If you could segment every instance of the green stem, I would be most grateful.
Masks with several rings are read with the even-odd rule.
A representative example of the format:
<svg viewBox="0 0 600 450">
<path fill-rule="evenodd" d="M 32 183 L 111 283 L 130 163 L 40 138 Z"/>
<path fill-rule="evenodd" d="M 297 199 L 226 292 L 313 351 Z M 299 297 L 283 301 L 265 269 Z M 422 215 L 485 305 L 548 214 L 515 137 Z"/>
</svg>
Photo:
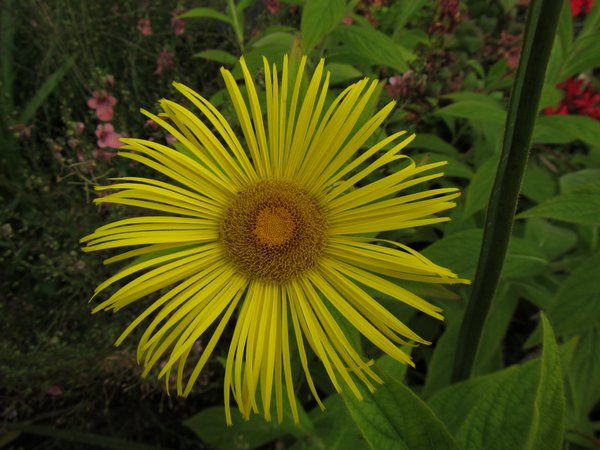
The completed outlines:
<svg viewBox="0 0 600 450">
<path fill-rule="evenodd" d="M 475 279 L 460 331 L 452 376 L 453 383 L 466 379 L 471 375 L 482 333 L 499 281 L 509 241 L 520 188 L 527 161 L 531 138 L 538 110 L 538 106 L 547 64 L 552 47 L 563 0 L 532 0 L 529 7 L 520 61 L 512 88 L 501 155 L 485 221 L 483 240 Z"/>
</svg>

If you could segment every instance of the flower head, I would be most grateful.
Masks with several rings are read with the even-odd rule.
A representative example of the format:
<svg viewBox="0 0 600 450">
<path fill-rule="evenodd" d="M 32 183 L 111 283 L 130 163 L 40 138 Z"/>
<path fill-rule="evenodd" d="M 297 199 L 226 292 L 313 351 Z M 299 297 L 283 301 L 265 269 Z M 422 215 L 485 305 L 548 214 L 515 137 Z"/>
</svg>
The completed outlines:
<svg viewBox="0 0 600 450">
<path fill-rule="evenodd" d="M 82 240 L 85 252 L 135 246 L 106 260 L 106 264 L 140 257 L 96 288 L 95 297 L 115 283 L 125 283 L 93 310 L 118 310 L 158 292 L 118 340 L 117 344 L 148 319 L 138 347 L 138 358 L 146 373 L 166 359 L 158 375 L 168 380 L 175 370 L 177 393 L 187 397 L 229 323 L 233 329 L 223 378 L 227 422 L 231 422 L 230 402 L 232 395 L 245 418 L 261 410 L 268 421 L 274 404 L 278 421 L 282 420 L 285 400 L 297 422 L 298 417 L 291 364 L 291 351 L 297 351 L 307 382 L 317 402 L 322 405 L 312 379 L 307 357 L 309 349 L 319 358 L 337 392 L 347 388 L 361 399 L 358 382 L 373 390 L 381 380 L 370 364 L 353 346 L 335 317 L 340 315 L 382 351 L 409 365 L 412 359 L 398 347 L 410 341 L 428 344 L 377 301 L 379 294 L 399 300 L 439 320 L 442 310 L 401 286 L 404 281 L 431 283 L 464 283 L 449 270 L 439 266 L 402 243 L 374 237 L 380 232 L 424 226 L 449 220 L 435 215 L 453 207 L 458 189 L 442 187 L 418 192 L 412 188 L 441 176 L 438 162 L 419 166 L 401 152 L 415 136 L 400 130 L 360 152 L 360 150 L 394 108 L 393 101 L 367 120 L 360 121 L 378 83 L 364 79 L 348 87 L 328 105 L 329 74 L 324 74 L 324 61 L 319 62 L 302 95 L 306 57 L 294 68 L 285 56 L 281 72 L 264 59 L 266 110 L 262 109 L 255 83 L 243 59 L 240 63 L 245 83 L 245 95 L 227 69 L 221 69 L 243 135 L 241 140 L 223 115 L 207 99 L 180 83 L 173 84 L 202 114 L 198 115 L 172 100 L 161 100 L 162 114 L 143 113 L 175 137 L 185 153 L 149 140 L 125 138 L 118 154 L 158 171 L 161 178 L 123 177 L 115 184 L 96 188 L 101 191 L 114 191 L 94 202 L 124 204 L 158 212 L 104 225 Z M 403 164 L 402 168 L 369 183 L 365 179 L 391 162 Z M 194 344 L 201 338 L 205 349 L 194 358 Z"/>
<path fill-rule="evenodd" d="M 124 144 L 119 140 L 122 136 L 122 135 L 114 131 L 114 126 L 109 123 L 104 124 L 98 124 L 97 128 L 95 133 L 97 138 L 97 145 L 102 148 L 110 147 L 113 148 L 119 148 Z"/>
<path fill-rule="evenodd" d="M 113 96 L 108 94 L 107 90 L 97 91 L 98 90 L 92 92 L 92 98 L 88 99 L 87 103 L 90 108 L 95 110 L 97 118 L 103 121 L 111 121 L 114 113 L 113 108 L 117 103 L 117 99 Z"/>
<path fill-rule="evenodd" d="M 144 36 L 148 36 L 152 35 L 152 31 L 151 20 L 147 18 L 143 18 L 138 20 L 137 27 L 136 27 Z"/>
</svg>

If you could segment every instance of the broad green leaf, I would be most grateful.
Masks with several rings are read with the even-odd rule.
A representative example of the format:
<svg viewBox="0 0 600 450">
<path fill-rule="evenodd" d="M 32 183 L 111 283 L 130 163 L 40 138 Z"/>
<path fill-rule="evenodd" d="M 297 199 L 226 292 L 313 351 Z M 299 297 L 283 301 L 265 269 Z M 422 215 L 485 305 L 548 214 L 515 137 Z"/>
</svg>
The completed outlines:
<svg viewBox="0 0 600 450">
<path fill-rule="evenodd" d="M 271 63 L 275 62 L 279 66 L 285 54 L 289 54 L 294 43 L 294 36 L 288 33 L 282 32 L 275 32 L 262 37 L 252 44 L 252 49 L 246 52 L 244 55 L 245 60 L 251 72 L 254 73 L 261 71 L 263 68 L 263 56 L 267 58 Z M 242 72 L 238 63 L 232 71 L 232 75 L 237 79 L 242 78 Z"/>
<path fill-rule="evenodd" d="M 193 8 L 182 14 L 179 18 L 193 18 L 191 19 L 208 18 L 218 20 L 226 23 L 232 25 L 231 19 L 227 16 L 214 9 L 205 7 L 200 7 L 196 8 Z"/>
<path fill-rule="evenodd" d="M 317 406 L 308 414 L 314 425 L 314 433 L 309 434 L 305 438 L 297 440 L 295 444 L 287 448 L 290 450 L 314 450 L 318 449 L 327 450 L 368 450 L 369 448 L 360 431 L 352 419 L 347 409 L 341 396 L 336 393 L 331 395 L 324 400 L 325 410 L 323 411 Z"/>
<path fill-rule="evenodd" d="M 308 53 L 329 33 L 340 23 L 344 16 L 346 8 L 345 0 L 330 0 L 326 1 L 318 0 L 307 0 L 303 8 L 300 28 L 302 39 L 302 45 L 305 52 Z"/>
<path fill-rule="evenodd" d="M 441 168 L 443 172 L 446 177 L 456 177 L 470 179 L 473 175 L 473 171 L 469 166 L 457 159 L 444 154 L 434 153 L 427 153 L 424 158 L 427 163 L 431 163 L 436 162 L 445 161 L 448 163 Z"/>
<path fill-rule="evenodd" d="M 275 420 L 267 423 L 263 417 L 255 414 L 250 415 L 250 420 L 244 420 L 237 409 L 232 408 L 232 416 L 233 426 L 226 426 L 224 407 L 217 406 L 204 409 L 182 423 L 189 428 L 199 437 L 212 448 L 217 450 L 248 449 L 256 448 L 287 435 L 292 435 L 299 439 L 314 431 L 313 424 L 305 412 L 300 407 L 300 425 L 294 424 L 291 413 L 288 409 L 284 410 L 284 420 L 280 425 Z"/>
<path fill-rule="evenodd" d="M 561 74 L 561 79 L 565 79 L 572 76 L 593 68 L 600 66 L 600 45 L 597 44 L 600 42 L 600 33 L 594 33 L 576 40 L 564 64 Z"/>
<path fill-rule="evenodd" d="M 539 203 L 550 198 L 555 195 L 557 189 L 555 176 L 554 176 L 544 167 L 537 164 L 533 161 L 530 161 L 526 169 L 521 190 L 522 194 L 535 202 Z"/>
<path fill-rule="evenodd" d="M 469 380 L 449 387 L 435 394 L 428 402 L 431 407 L 455 435 L 458 443 L 464 450 L 502 450 L 525 449 L 529 450 L 546 449 L 560 449 L 562 445 L 565 401 L 563 393 L 560 358 L 554 335 L 547 319 L 542 315 L 544 334 L 542 357 L 521 366 L 513 366 L 492 374 L 473 378 Z"/>
<path fill-rule="evenodd" d="M 34 116 L 38 109 L 48 97 L 58 86 L 65 75 L 69 72 L 73 65 L 75 60 L 75 56 L 71 56 L 54 72 L 50 75 L 41 87 L 37 91 L 33 97 L 29 101 L 19 116 L 18 122 L 23 123 L 28 123 Z"/>
<path fill-rule="evenodd" d="M 228 52 L 216 49 L 209 49 L 195 54 L 194 57 L 201 58 L 227 65 L 233 65 L 238 61 L 238 57 L 235 56 Z"/>
<path fill-rule="evenodd" d="M 574 354 L 567 371 L 567 383 L 572 403 L 573 420 L 577 423 L 585 422 L 589 413 L 592 409 L 600 400 L 600 353 L 598 350 L 600 347 L 600 323 L 580 335 L 577 346 L 577 350 Z"/>
<path fill-rule="evenodd" d="M 333 85 L 339 83 L 341 83 L 364 76 L 364 74 L 353 66 L 349 64 L 335 63 L 330 63 L 325 66 L 325 70 L 331 72 L 330 79 L 330 83 Z"/>
<path fill-rule="evenodd" d="M 478 168 L 466 190 L 465 208 L 463 214 L 464 219 L 468 218 L 477 212 L 485 208 L 488 203 L 493 183 L 495 178 L 498 161 L 498 157 L 491 157 Z"/>
<path fill-rule="evenodd" d="M 600 291 L 598 287 L 598 269 L 600 265 L 600 252 L 587 259 L 575 269 L 561 285 L 550 306 L 547 313 L 557 336 L 563 337 L 586 332 L 600 323 Z M 525 346 L 533 345 L 539 341 L 539 330 L 534 332 Z"/>
<path fill-rule="evenodd" d="M 413 149 L 422 149 L 429 150 L 435 152 L 444 154 L 449 156 L 458 157 L 458 150 L 453 146 L 449 143 L 443 140 L 436 135 L 432 134 L 418 133 L 410 146 L 412 150 Z"/>
<path fill-rule="evenodd" d="M 506 113 L 504 109 L 489 103 L 470 100 L 466 100 L 462 101 L 459 101 L 438 110 L 435 114 L 459 118 L 487 122 L 491 122 L 500 125 L 504 124 L 506 117 Z"/>
<path fill-rule="evenodd" d="M 474 277 L 480 250 L 483 233 L 481 229 L 471 229 L 455 233 L 445 237 L 433 243 L 423 251 L 424 255 L 442 265 L 450 267 L 462 277 L 469 279 Z M 511 239 L 502 275 L 508 278 L 516 278 L 529 277 L 544 272 L 547 262 L 540 250 L 532 243 L 515 237 Z"/>
<path fill-rule="evenodd" d="M 600 182 L 600 169 L 585 169 L 579 171 L 570 173 L 563 176 L 559 179 L 560 191 L 564 194 L 578 190 L 589 184 L 595 184 Z"/>
<path fill-rule="evenodd" d="M 548 260 L 552 260 L 572 249 L 577 243 L 577 235 L 569 229 L 554 224 L 546 220 L 539 218 L 532 218 L 526 221 L 525 232 L 525 239 L 537 246 L 541 252 Z"/>
<path fill-rule="evenodd" d="M 372 393 L 360 384 L 359 388 L 365 400 L 360 401 L 350 392 L 344 393 L 344 400 L 352 417 L 373 450 L 410 450 L 417 449 L 421 450 L 458 449 L 450 433 L 422 400 L 406 386 L 384 371 L 378 371 L 384 382 L 383 386 L 379 385 L 376 392 Z"/>
<path fill-rule="evenodd" d="M 599 32 L 600 30 L 600 4 L 595 1 L 589 14 L 585 18 L 585 20 L 583 28 L 577 37 L 583 37 L 587 36 L 592 33 Z"/>
<path fill-rule="evenodd" d="M 516 218 L 544 217 L 579 224 L 596 225 L 600 225 L 600 182 L 596 183 L 588 184 L 575 191 L 559 195 L 552 198 L 519 214 Z"/>
<path fill-rule="evenodd" d="M 426 0 L 412 0 L 414 1 L 395 2 L 393 10 L 395 14 L 394 19 L 394 29 L 393 36 L 394 40 L 399 41 L 398 39 L 399 35 L 404 28 L 404 27 L 413 16 L 417 12 L 426 4 Z"/>
<path fill-rule="evenodd" d="M 543 144 L 562 144 L 574 141 L 579 140 L 591 146 L 597 146 L 600 141 L 600 121 L 595 120 L 590 117 L 575 115 L 541 115 L 536 122 L 532 138 L 532 144 L 540 143 Z"/>
<path fill-rule="evenodd" d="M 365 63 L 392 68 L 401 73 L 406 72 L 409 68 L 407 62 L 415 59 L 415 55 L 383 33 L 368 25 L 355 25 L 338 27 L 331 35 L 331 40 L 334 46 L 331 50 L 332 56 L 340 53 L 349 54 L 355 59 L 357 58 Z M 337 58 L 341 62 L 347 62 Z"/>
<path fill-rule="evenodd" d="M 563 92 L 557 88 L 553 85 L 546 83 L 543 86 L 542 92 L 540 100 L 539 109 L 542 110 L 547 107 L 556 107 L 560 102 L 563 96 Z"/>
</svg>

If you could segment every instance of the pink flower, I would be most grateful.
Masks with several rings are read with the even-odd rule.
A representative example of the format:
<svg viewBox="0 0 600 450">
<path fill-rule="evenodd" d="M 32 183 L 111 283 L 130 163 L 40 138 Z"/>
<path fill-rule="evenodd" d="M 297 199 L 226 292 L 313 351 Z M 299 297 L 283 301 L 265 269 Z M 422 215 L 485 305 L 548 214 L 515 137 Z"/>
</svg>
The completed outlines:
<svg viewBox="0 0 600 450">
<path fill-rule="evenodd" d="M 166 143 L 170 145 L 177 141 L 177 139 L 171 134 L 167 134 L 165 137 L 165 139 Z"/>
<path fill-rule="evenodd" d="M 74 131 L 76 135 L 81 135 L 85 130 L 85 124 L 82 122 L 76 122 L 75 124 Z"/>
<path fill-rule="evenodd" d="M 54 384 L 47 389 L 46 393 L 51 396 L 62 396 L 63 394 L 63 390 L 62 386 L 58 385 L 59 384 Z"/>
<path fill-rule="evenodd" d="M 263 3 L 265 7 L 269 12 L 271 15 L 275 15 L 278 11 L 280 7 L 280 0 L 263 0 Z"/>
<path fill-rule="evenodd" d="M 345 25 L 352 25 L 353 21 L 353 19 L 349 14 L 342 19 L 342 23 Z"/>
<path fill-rule="evenodd" d="M 31 137 L 33 126 L 34 125 L 29 125 L 22 123 L 17 123 L 19 124 L 15 124 L 8 127 L 19 139 L 23 140 L 27 140 Z"/>
<path fill-rule="evenodd" d="M 122 134 L 116 133 L 112 124 L 107 123 L 105 124 L 98 124 L 97 128 L 95 133 L 97 138 L 97 145 L 102 148 L 110 147 L 111 148 L 118 148 L 123 145 L 119 140 Z"/>
<path fill-rule="evenodd" d="M 183 34 L 185 30 L 185 22 L 177 16 L 182 14 L 186 10 L 178 8 L 171 12 L 172 19 L 171 17 L 171 26 L 176 36 L 179 36 Z"/>
<path fill-rule="evenodd" d="M 95 160 L 99 161 L 103 161 L 107 163 L 111 163 L 111 161 L 116 155 L 117 154 L 113 151 L 109 151 L 98 149 L 92 151 L 92 155 Z M 119 141 L 119 145 L 123 145 L 120 143 Z"/>
<path fill-rule="evenodd" d="M 108 94 L 106 90 L 92 92 L 93 98 L 88 99 L 87 103 L 90 108 L 96 110 L 96 115 L 100 120 L 104 121 L 108 121 L 112 120 L 113 114 L 113 107 L 117 104 L 117 99 L 113 96 Z"/>
<path fill-rule="evenodd" d="M 148 119 L 144 124 L 144 127 L 149 127 L 153 129 L 153 130 L 157 130 L 159 127 L 157 123 L 153 120 L 152 119 Z"/>
<path fill-rule="evenodd" d="M 144 18 L 143 19 L 139 19 L 137 26 L 138 31 L 140 31 L 144 36 L 148 36 L 152 35 L 152 32 L 151 23 L 150 19 Z"/>
<path fill-rule="evenodd" d="M 174 64 L 174 54 L 164 47 L 159 54 L 157 58 L 157 67 L 154 72 L 154 74 L 159 75 L 167 68 Z"/>
</svg>

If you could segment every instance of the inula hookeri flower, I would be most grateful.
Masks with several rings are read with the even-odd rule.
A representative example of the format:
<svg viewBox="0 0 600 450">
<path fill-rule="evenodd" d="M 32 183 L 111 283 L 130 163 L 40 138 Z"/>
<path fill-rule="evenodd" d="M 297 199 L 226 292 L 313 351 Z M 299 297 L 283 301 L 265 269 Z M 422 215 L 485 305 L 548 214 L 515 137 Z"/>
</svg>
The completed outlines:
<svg viewBox="0 0 600 450">
<path fill-rule="evenodd" d="M 153 213 L 106 224 L 82 240 L 86 251 L 136 247 L 105 260 L 110 263 L 132 259 L 132 263 L 97 287 L 95 296 L 117 282 L 123 285 L 93 310 L 117 310 L 157 293 L 117 341 L 117 345 L 137 327 L 145 323 L 137 354 L 146 374 L 162 360 L 160 375 L 168 379 L 175 370 L 179 395 L 188 396 L 228 324 L 232 335 L 226 359 L 224 390 L 227 421 L 231 423 L 231 395 L 245 418 L 260 411 L 270 421 L 273 404 L 281 422 L 285 401 L 298 421 L 291 360 L 296 351 L 308 385 L 318 403 L 321 403 L 309 370 L 308 351 L 315 352 L 336 390 L 348 389 L 360 398 L 357 382 L 371 389 L 382 380 L 351 343 L 335 317 L 342 316 L 368 340 L 398 361 L 411 364 L 411 358 L 398 347 L 409 341 L 427 343 L 382 306 L 374 297 L 379 292 L 441 320 L 440 309 L 402 287 L 403 280 L 431 283 L 465 282 L 402 243 L 370 237 L 384 231 L 418 227 L 448 220 L 434 215 L 453 207 L 458 193 L 455 188 L 436 188 L 419 192 L 409 188 L 442 176 L 437 170 L 444 162 L 418 166 L 400 151 L 414 138 L 398 131 L 364 150 L 360 150 L 394 108 L 393 101 L 367 120 L 359 121 L 378 84 L 366 78 L 350 86 L 328 104 L 328 75 L 321 60 L 310 79 L 305 79 L 306 57 L 294 69 L 285 57 L 281 72 L 264 60 L 264 104 L 243 58 L 240 63 L 245 83 L 244 93 L 228 70 L 221 69 L 239 124 L 233 125 L 207 100 L 183 84 L 174 85 L 201 114 L 169 100 L 162 100 L 163 115 L 143 113 L 175 137 L 185 152 L 148 140 L 124 138 L 118 155 L 141 163 L 161 174 L 155 178 L 123 177 L 115 184 L 96 188 L 113 192 L 94 201 L 116 203 L 142 208 Z M 395 160 L 405 164 L 400 170 L 384 175 L 381 169 Z M 201 336 L 206 345 L 200 356 L 192 359 L 194 344 Z M 374 182 L 365 181 L 373 173 L 383 174 Z"/>
</svg>

